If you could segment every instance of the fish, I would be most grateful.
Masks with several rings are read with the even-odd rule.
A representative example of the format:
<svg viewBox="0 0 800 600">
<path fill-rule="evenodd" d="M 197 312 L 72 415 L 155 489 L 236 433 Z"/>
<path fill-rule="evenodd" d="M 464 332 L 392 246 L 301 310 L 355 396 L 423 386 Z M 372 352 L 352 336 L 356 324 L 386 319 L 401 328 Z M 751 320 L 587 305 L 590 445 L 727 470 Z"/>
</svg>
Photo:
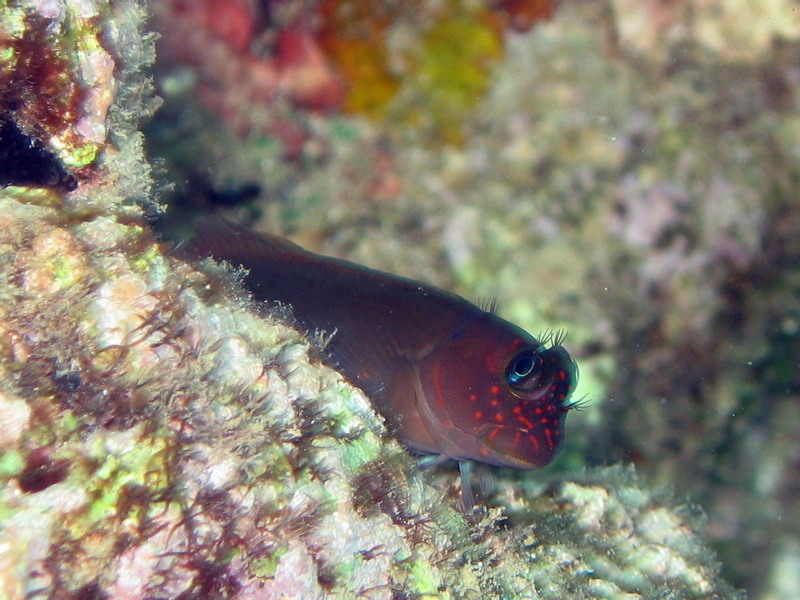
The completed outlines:
<svg viewBox="0 0 800 600">
<path fill-rule="evenodd" d="M 400 440 L 412 451 L 453 459 L 462 465 L 469 461 L 519 469 L 534 469 L 548 465 L 563 442 L 566 413 L 578 403 L 569 402 L 578 380 L 578 365 L 562 344 L 564 335 L 548 335 L 538 339 L 498 315 L 492 306 L 479 307 L 460 296 L 425 283 L 363 266 L 346 260 L 313 253 L 280 236 L 257 232 L 232 222 L 215 219 L 198 227 L 187 249 L 197 257 L 209 256 L 246 269 L 244 284 L 256 300 L 290 305 L 295 321 L 308 332 L 321 331 L 331 335 L 323 351 L 328 362 L 368 396 Z"/>
</svg>

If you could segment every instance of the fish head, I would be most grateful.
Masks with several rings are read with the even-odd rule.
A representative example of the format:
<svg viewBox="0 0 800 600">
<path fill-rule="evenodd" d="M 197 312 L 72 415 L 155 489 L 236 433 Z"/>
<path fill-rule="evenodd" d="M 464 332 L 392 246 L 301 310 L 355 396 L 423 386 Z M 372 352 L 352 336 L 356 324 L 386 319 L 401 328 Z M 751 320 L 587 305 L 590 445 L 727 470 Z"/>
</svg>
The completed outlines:
<svg viewBox="0 0 800 600">
<path fill-rule="evenodd" d="M 419 369 L 422 403 L 418 402 L 418 409 L 432 437 L 438 440 L 442 453 L 459 460 L 474 460 L 500 466 L 529 469 L 545 466 L 551 461 L 563 441 L 565 415 L 574 406 L 569 399 L 577 383 L 578 374 L 577 365 L 558 339 L 541 342 L 514 325 L 492 315 L 471 327 L 429 355 Z"/>
</svg>

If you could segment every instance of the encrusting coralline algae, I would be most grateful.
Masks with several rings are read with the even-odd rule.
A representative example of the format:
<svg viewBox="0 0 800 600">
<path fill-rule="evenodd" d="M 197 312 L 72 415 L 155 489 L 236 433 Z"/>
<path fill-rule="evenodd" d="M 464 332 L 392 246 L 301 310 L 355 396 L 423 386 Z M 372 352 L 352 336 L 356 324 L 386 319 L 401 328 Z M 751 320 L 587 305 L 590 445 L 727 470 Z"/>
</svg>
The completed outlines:
<svg viewBox="0 0 800 600">
<path fill-rule="evenodd" d="M 142 34 L 146 6 L 133 0 L 38 2 L 0 2 L 0 68 L 7 83 L 20 67 L 6 51 L 11 41 L 30 43 L 38 57 L 57 57 L 45 88 L 26 90 L 27 100 L 48 103 L 47 96 L 76 88 L 76 110 L 49 114 L 46 128 L 37 121 L 39 113 L 2 107 L 27 135 L 37 138 L 78 180 L 78 188 L 9 186 L 0 193 L 0 483 L 0 597 L 15 598 L 740 598 L 720 577 L 718 563 L 703 542 L 703 520 L 697 510 L 646 489 L 629 470 L 617 467 L 551 483 L 534 495 L 516 499 L 515 525 L 507 529 L 503 508 L 490 508 L 465 517 L 425 480 L 412 458 L 392 439 L 362 393 L 312 357 L 314 346 L 296 331 L 247 300 L 228 272 L 207 263 L 204 271 L 171 255 L 152 235 L 141 213 L 158 205 L 136 126 L 154 107 L 145 68 L 152 58 L 152 38 Z M 105 77 L 88 76 L 103 64 Z"/>
</svg>

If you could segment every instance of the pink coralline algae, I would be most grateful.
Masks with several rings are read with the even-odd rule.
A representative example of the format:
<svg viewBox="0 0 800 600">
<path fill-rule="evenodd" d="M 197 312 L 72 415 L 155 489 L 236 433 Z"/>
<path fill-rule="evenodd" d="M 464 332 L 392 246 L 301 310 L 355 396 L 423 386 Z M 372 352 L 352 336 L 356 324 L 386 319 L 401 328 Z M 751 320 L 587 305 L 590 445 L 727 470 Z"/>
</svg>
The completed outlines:
<svg viewBox="0 0 800 600">
<path fill-rule="evenodd" d="M 275 31 L 272 39 L 257 40 L 258 31 L 273 11 L 259 11 L 252 3 L 241 0 L 161 0 L 153 5 L 156 26 L 164 32 L 157 48 L 164 64 L 184 64 L 197 69 L 198 89 L 204 101 L 224 118 L 230 126 L 242 132 L 248 131 L 252 125 L 242 113 L 242 106 L 262 107 L 281 101 L 312 110 L 325 110 L 338 107 L 343 96 L 342 85 L 314 38 L 312 26 L 299 16 Z M 267 45 L 261 54 L 254 51 L 259 42 Z"/>
</svg>

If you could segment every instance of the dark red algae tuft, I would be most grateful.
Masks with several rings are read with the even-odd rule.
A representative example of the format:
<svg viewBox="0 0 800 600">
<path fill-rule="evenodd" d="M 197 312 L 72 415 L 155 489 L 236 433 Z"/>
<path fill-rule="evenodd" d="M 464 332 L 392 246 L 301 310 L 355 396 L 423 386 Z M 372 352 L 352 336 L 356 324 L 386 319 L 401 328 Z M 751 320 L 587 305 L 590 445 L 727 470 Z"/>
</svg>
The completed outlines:
<svg viewBox="0 0 800 600">
<path fill-rule="evenodd" d="M 9 59 L 0 62 L 0 87 L 3 91 L 0 101 L 0 113 L 13 114 L 15 119 L 28 132 L 43 139 L 52 137 L 62 132 L 66 126 L 79 119 L 86 92 L 71 76 L 74 70 L 71 64 L 60 49 L 62 45 L 52 30 L 50 20 L 35 14 L 25 16 L 25 36 L 0 40 L 0 47 L 5 47 Z"/>
</svg>

